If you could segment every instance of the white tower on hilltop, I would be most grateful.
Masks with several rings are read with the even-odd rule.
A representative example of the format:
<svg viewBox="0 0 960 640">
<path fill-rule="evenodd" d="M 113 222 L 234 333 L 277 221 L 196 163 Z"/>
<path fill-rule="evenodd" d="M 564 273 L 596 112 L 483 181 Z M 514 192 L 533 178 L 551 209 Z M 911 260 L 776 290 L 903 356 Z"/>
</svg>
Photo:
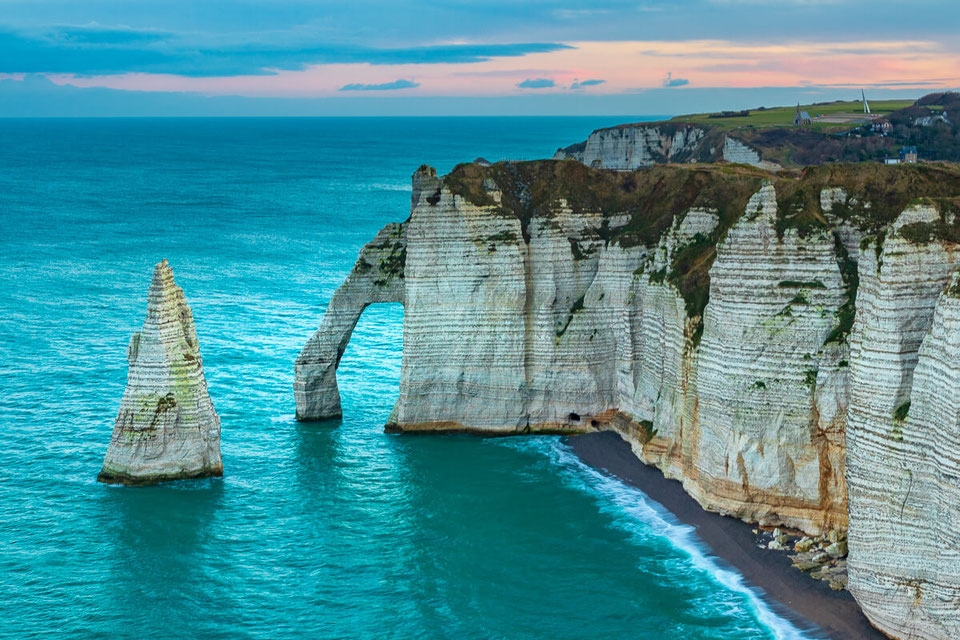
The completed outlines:
<svg viewBox="0 0 960 640">
<path fill-rule="evenodd" d="M 864 113 L 866 114 L 870 114 L 871 112 L 869 104 L 866 98 L 865 99 L 865 94 L 863 89 L 861 89 L 861 93 Z"/>
</svg>

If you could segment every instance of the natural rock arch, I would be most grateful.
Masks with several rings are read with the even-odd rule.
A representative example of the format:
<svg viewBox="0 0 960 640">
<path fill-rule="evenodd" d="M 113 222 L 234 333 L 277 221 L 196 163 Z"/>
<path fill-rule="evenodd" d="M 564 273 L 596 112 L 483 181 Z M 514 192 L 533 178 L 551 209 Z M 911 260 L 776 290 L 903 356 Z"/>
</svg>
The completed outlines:
<svg viewBox="0 0 960 640">
<path fill-rule="evenodd" d="M 356 263 L 344 283 L 338 288 L 330 302 L 321 325 L 305 345 L 296 361 L 294 389 L 297 420 L 304 421 L 338 418 L 343 416 L 336 376 L 336 371 L 356 324 L 366 307 L 374 303 L 404 303 L 404 267 L 406 256 L 406 240 L 404 224 L 391 223 L 381 230 L 373 241 L 364 246 Z"/>
</svg>

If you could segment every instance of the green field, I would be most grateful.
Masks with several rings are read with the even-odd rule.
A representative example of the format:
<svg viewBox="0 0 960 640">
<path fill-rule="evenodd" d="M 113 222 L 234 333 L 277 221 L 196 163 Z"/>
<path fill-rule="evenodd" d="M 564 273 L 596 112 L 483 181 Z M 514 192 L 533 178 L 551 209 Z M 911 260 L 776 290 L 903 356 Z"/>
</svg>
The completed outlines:
<svg viewBox="0 0 960 640">
<path fill-rule="evenodd" d="M 725 117 L 710 117 L 712 114 L 697 114 L 678 116 L 671 121 L 694 123 L 724 129 L 731 129 L 743 127 L 763 127 L 792 126 L 796 110 L 796 106 L 749 110 L 749 116 Z M 807 112 L 813 117 L 824 115 L 847 113 L 862 113 L 862 105 L 861 101 L 848 101 L 809 105 L 801 105 L 800 109 Z M 914 100 L 870 101 L 871 112 L 876 113 L 887 113 L 914 105 Z M 833 123 L 813 123 L 812 128 L 821 130 L 850 128 L 850 125 Z"/>
</svg>

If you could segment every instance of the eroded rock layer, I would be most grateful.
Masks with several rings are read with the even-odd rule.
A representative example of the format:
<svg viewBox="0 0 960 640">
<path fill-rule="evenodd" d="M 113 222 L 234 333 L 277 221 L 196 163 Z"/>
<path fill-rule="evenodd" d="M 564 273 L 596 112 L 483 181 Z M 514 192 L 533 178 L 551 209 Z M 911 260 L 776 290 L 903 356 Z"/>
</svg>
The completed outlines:
<svg viewBox="0 0 960 640">
<path fill-rule="evenodd" d="M 960 637 L 960 446 L 960 304 L 955 274 L 960 257 L 956 244 L 936 232 L 943 222 L 936 206 L 910 206 L 886 234 L 866 241 L 859 268 L 860 287 L 856 320 L 851 338 L 851 388 L 847 452 L 850 499 L 849 562 L 850 588 L 875 626 L 896 637 L 945 640 Z"/>
<path fill-rule="evenodd" d="M 715 136 L 707 139 L 707 129 L 693 125 L 660 122 L 662 123 L 624 125 L 596 130 L 583 142 L 558 150 L 555 159 L 573 158 L 592 167 L 619 170 L 631 170 L 655 164 L 710 160 L 719 157 L 724 142 Z"/>
<path fill-rule="evenodd" d="M 365 249 L 297 363 L 296 395 L 299 418 L 340 415 L 334 372 L 353 325 L 366 303 L 388 300 L 405 304 L 403 361 L 399 397 L 387 428 L 402 431 L 469 431 L 481 433 L 565 433 L 613 428 L 628 440 L 639 457 L 677 479 L 705 508 L 756 522 L 796 527 L 814 535 L 844 529 L 850 524 L 850 587 L 881 629 L 908 618 L 898 607 L 898 580 L 931 580 L 931 604 L 914 605 L 935 619 L 952 587 L 944 575 L 892 571 L 905 490 L 919 501 L 918 486 L 930 487 L 911 526 L 929 529 L 904 566 L 916 569 L 937 540 L 950 549 L 936 561 L 946 568 L 960 548 L 954 533 L 929 532 L 932 514 L 954 521 L 955 463 L 960 445 L 937 431 L 934 421 L 953 420 L 939 408 L 917 413 L 897 429 L 923 419 L 929 432 L 913 445 L 927 457 L 912 459 L 902 440 L 890 439 L 891 419 L 910 396 L 920 344 L 931 332 L 937 298 L 955 269 L 954 249 L 960 236 L 955 217 L 960 171 L 946 166 L 839 165 L 810 168 L 800 176 L 776 175 L 744 166 L 653 167 L 633 172 L 602 171 L 574 161 L 463 164 L 441 179 L 427 166 L 415 173 L 411 217 L 401 227 L 389 226 Z M 924 374 L 931 405 L 939 392 L 960 402 L 957 389 L 941 365 Z M 381 270 L 403 246 L 402 268 L 390 279 Z M 890 483 L 907 465 L 913 471 L 913 485 Z M 880 249 L 861 238 L 886 237 Z"/>
<path fill-rule="evenodd" d="M 710 302 L 705 308 L 703 335 L 699 350 L 697 395 L 699 424 L 694 469 L 686 488 L 701 501 L 743 518 L 764 522 L 786 522 L 809 531 L 846 525 L 843 448 L 846 396 L 845 371 L 837 371 L 844 352 L 826 344 L 846 297 L 831 231 L 821 227 L 802 236 L 796 227 L 777 231 L 778 209 L 774 187 L 768 184 L 747 205 L 746 212 L 717 247 L 718 256 L 710 271 Z"/>
<path fill-rule="evenodd" d="M 404 224 L 390 224 L 378 233 L 375 239 L 364 246 L 348 279 L 339 287 L 328 306 L 321 327 L 306 344 L 296 362 L 295 393 L 298 420 L 314 420 L 341 417 L 341 410 L 339 392 L 336 379 L 336 369 L 362 312 L 369 304 L 379 302 L 404 302 L 403 282 L 406 258 L 406 233 Z"/>
<path fill-rule="evenodd" d="M 221 476 L 223 471 L 220 448 L 220 421 L 208 393 L 193 318 L 181 288 L 176 285 L 169 264 L 165 260 L 156 265 L 148 295 L 147 313 L 141 330 L 132 336 L 128 349 L 129 372 L 127 386 L 121 402 L 113 433 L 98 480 L 102 482 L 135 485 L 149 484 L 178 479 Z"/>
<path fill-rule="evenodd" d="M 558 150 L 554 159 L 575 159 L 592 167 L 616 170 L 632 170 L 657 164 L 674 163 L 705 162 L 719 160 L 750 165 L 770 170 L 776 170 L 782 168 L 777 163 L 762 159 L 759 151 L 725 131 L 685 123 L 665 122 L 631 124 L 599 129 L 591 133 L 587 140 Z"/>
</svg>

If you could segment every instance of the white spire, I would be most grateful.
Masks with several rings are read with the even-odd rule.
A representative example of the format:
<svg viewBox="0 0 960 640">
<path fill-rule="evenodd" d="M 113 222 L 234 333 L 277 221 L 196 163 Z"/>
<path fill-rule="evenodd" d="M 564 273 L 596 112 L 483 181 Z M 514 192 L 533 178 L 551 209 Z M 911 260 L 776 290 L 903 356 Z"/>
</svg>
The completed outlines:
<svg viewBox="0 0 960 640">
<path fill-rule="evenodd" d="M 861 93 L 864 112 L 866 114 L 870 114 L 871 112 L 867 99 L 865 98 L 865 94 L 863 89 L 861 89 Z"/>
</svg>

